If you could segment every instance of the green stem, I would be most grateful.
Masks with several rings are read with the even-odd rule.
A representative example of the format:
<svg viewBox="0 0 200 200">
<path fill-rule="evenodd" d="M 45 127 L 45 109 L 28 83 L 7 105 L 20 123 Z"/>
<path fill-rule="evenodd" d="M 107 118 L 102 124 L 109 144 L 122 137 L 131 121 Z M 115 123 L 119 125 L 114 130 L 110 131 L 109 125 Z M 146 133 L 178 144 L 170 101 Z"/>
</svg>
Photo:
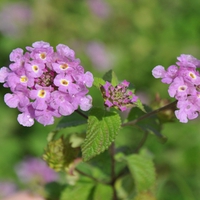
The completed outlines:
<svg viewBox="0 0 200 200">
<path fill-rule="evenodd" d="M 81 112 L 82 111 L 76 110 L 75 109 L 76 112 L 85 118 L 88 119 L 88 116 Z"/>
<path fill-rule="evenodd" d="M 110 147 L 111 163 L 111 179 L 110 184 L 112 188 L 113 192 L 113 196 L 112 200 L 117 200 L 117 194 L 115 186 L 116 177 L 115 170 L 115 157 L 114 159 L 115 153 L 115 146 L 114 142 L 113 142 Z"/>
<path fill-rule="evenodd" d="M 136 125 L 135 124 L 142 120 L 152 116 L 153 115 L 157 114 L 159 112 L 170 108 L 175 106 L 177 102 L 177 100 L 175 101 L 170 103 L 160 108 L 145 114 L 142 116 L 132 121 L 122 124 L 122 128 L 124 126 Z"/>
</svg>

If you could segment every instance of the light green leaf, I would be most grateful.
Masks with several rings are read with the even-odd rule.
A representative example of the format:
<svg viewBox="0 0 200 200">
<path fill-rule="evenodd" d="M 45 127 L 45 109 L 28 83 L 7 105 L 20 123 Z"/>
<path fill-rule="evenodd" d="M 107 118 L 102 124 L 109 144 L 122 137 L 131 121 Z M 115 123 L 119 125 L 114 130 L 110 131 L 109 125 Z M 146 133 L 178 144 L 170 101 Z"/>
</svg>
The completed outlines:
<svg viewBox="0 0 200 200">
<path fill-rule="evenodd" d="M 104 200 L 108 199 L 108 200 L 112 199 L 113 192 L 111 186 L 107 185 L 99 184 L 95 187 L 94 197 L 93 195 L 93 200 L 101 200 L 105 199 Z"/>
<path fill-rule="evenodd" d="M 154 196 L 155 195 L 149 192 L 141 192 L 143 193 L 139 193 L 135 198 L 132 199 L 135 200 L 156 200 L 156 197 Z"/>
<path fill-rule="evenodd" d="M 146 113 L 146 111 L 143 104 L 142 103 L 140 99 L 139 99 L 134 103 L 136 106 L 137 107 L 142 110 L 142 111 Z"/>
<path fill-rule="evenodd" d="M 109 82 L 114 86 L 116 86 L 118 84 L 118 80 L 116 75 L 113 70 L 109 70 L 103 77 L 104 80 Z"/>
<path fill-rule="evenodd" d="M 72 113 L 71 115 L 63 117 L 59 122 L 56 128 L 56 130 L 61 130 L 59 129 L 70 127 L 77 126 L 82 124 L 86 124 L 87 123 L 87 119 L 88 118 L 84 117 L 78 113 L 76 112 Z M 88 114 L 88 112 L 81 111 L 81 113 L 83 113 L 86 117 Z"/>
<path fill-rule="evenodd" d="M 94 77 L 94 80 L 93 85 L 98 88 L 100 88 L 100 85 L 104 85 L 105 84 L 105 80 L 103 80 L 103 79 L 98 77 Z"/>
<path fill-rule="evenodd" d="M 71 185 L 66 187 L 66 189 L 64 189 L 61 195 L 61 196 L 60 200 L 88 200 L 91 192 L 93 190 L 94 186 L 91 182 L 80 182 L 76 184 L 77 185 L 71 186 Z"/>
<path fill-rule="evenodd" d="M 128 167 L 135 182 L 136 188 L 137 193 L 138 193 L 152 189 L 155 183 L 156 175 L 154 165 L 152 159 L 147 154 L 147 152 L 143 152 L 145 153 L 139 155 L 137 154 L 131 155 L 126 157 L 126 160 L 128 164 Z"/>
<path fill-rule="evenodd" d="M 105 110 L 98 108 L 93 108 L 90 113 L 90 115 L 88 121 L 88 126 L 85 140 L 82 146 L 82 148 L 83 160 L 86 161 L 99 154 L 106 150 L 115 139 L 116 135 L 117 135 L 121 125 L 121 120 L 119 115 L 115 112 L 109 112 Z"/>
</svg>

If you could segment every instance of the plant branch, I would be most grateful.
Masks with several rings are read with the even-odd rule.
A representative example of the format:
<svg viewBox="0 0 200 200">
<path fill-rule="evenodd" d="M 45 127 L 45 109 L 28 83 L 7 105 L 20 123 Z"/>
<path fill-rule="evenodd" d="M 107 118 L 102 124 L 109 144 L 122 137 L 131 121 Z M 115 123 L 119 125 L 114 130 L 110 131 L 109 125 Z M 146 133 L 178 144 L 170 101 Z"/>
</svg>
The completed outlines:
<svg viewBox="0 0 200 200">
<path fill-rule="evenodd" d="M 116 177 L 115 172 L 115 157 L 114 159 L 115 153 L 115 146 L 114 142 L 113 142 L 110 147 L 111 163 L 111 179 L 110 184 L 112 188 L 113 192 L 113 196 L 112 200 L 117 200 L 117 195 L 115 187 L 115 182 L 116 180 L 115 175 Z"/>
<path fill-rule="evenodd" d="M 76 111 L 76 112 L 85 118 L 88 119 L 88 116 L 83 113 L 79 110 L 78 109 L 74 111 Z"/>
<path fill-rule="evenodd" d="M 132 121 L 122 124 L 122 128 L 124 126 L 134 125 L 140 121 L 147 118 L 152 116 L 153 115 L 157 114 L 159 112 L 175 106 L 177 102 L 177 100 L 175 101 L 170 103 L 162 107 L 157 109 L 145 114 L 142 116 Z"/>
</svg>

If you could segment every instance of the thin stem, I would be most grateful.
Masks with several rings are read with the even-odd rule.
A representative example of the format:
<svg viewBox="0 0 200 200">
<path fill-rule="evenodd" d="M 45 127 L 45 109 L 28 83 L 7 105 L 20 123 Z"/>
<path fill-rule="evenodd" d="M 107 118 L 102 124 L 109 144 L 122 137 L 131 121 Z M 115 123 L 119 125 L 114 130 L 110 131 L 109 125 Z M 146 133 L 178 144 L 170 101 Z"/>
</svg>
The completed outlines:
<svg viewBox="0 0 200 200">
<path fill-rule="evenodd" d="M 115 153 L 115 146 L 114 142 L 113 142 L 110 147 L 111 163 L 111 180 L 110 184 L 112 188 L 113 192 L 113 196 L 112 200 L 117 200 L 117 193 L 115 187 L 115 182 L 116 180 L 115 175 L 116 177 L 115 172 L 115 157 L 114 159 Z"/>
<path fill-rule="evenodd" d="M 160 108 L 145 114 L 142 116 L 132 121 L 122 124 L 122 126 L 126 126 L 133 125 L 137 123 L 142 120 L 147 118 L 158 113 L 159 112 L 167 109 L 171 107 L 174 107 L 176 105 L 177 101 L 177 100 L 164 106 Z"/>
<path fill-rule="evenodd" d="M 145 132 L 143 137 L 139 144 L 134 151 L 134 153 L 137 153 L 139 150 L 144 144 L 145 143 L 148 136 L 148 132 Z M 129 170 L 128 171 L 128 167 L 125 167 L 125 168 L 121 170 L 117 176 L 115 176 L 115 180 L 113 181 L 115 181 L 120 177 L 123 175 L 127 174 Z"/>
<path fill-rule="evenodd" d="M 88 116 L 81 112 L 82 111 L 76 110 L 75 109 L 76 112 L 85 118 L 88 119 Z"/>
</svg>

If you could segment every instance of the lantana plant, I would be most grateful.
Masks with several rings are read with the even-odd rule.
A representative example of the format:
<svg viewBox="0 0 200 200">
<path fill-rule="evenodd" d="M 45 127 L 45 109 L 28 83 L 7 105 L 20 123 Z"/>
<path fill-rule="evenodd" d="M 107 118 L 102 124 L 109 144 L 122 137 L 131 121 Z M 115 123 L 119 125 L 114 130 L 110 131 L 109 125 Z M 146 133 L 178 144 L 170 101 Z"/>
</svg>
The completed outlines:
<svg viewBox="0 0 200 200">
<path fill-rule="evenodd" d="M 4 87 L 9 88 L 10 92 L 4 95 L 4 102 L 11 108 L 17 108 L 20 112 L 17 119 L 22 126 L 32 127 L 35 121 L 45 126 L 53 124 L 55 118 L 62 118 L 58 123 L 56 128 L 49 133 L 42 157 L 49 167 L 58 172 L 62 171 L 66 176 L 65 180 L 55 185 L 47 184 L 44 195 L 46 199 L 53 200 L 57 199 L 66 200 L 76 199 L 85 200 L 110 199 L 114 200 L 121 199 L 156 199 L 156 174 L 151 154 L 146 150 L 142 148 L 149 133 L 153 134 L 163 142 L 167 139 L 161 133 L 162 124 L 166 121 L 163 117 L 169 121 L 174 120 L 174 115 L 181 122 L 185 123 L 198 117 L 200 110 L 200 76 L 197 69 L 200 65 L 200 61 L 192 56 L 183 54 L 179 56 L 176 65 L 170 65 L 166 71 L 161 64 L 152 69 L 152 73 L 155 78 L 161 78 L 162 83 L 169 84 L 168 93 L 177 100 L 167 103 L 157 98 L 161 107 L 154 110 L 149 106 L 142 104 L 141 100 L 135 93 L 135 88 L 126 80 L 120 81 L 112 70 L 108 71 L 102 78 L 94 77 L 92 73 L 84 70 L 79 59 L 75 57 L 75 52 L 67 46 L 62 44 L 57 45 L 55 50 L 48 42 L 38 41 L 27 47 L 25 52 L 20 48 L 14 49 L 10 55 L 11 65 L 0 68 L 0 81 Z M 144 134 L 136 148 L 131 148 L 127 151 L 125 147 L 117 144 L 118 135 L 126 131 L 125 127 L 139 131 Z M 102 103 L 94 105 L 92 97 L 88 89 L 92 87 L 96 88 Z M 122 182 L 129 182 L 128 186 L 124 187 Z M 126 111 L 126 115 L 121 114 Z"/>
</svg>

